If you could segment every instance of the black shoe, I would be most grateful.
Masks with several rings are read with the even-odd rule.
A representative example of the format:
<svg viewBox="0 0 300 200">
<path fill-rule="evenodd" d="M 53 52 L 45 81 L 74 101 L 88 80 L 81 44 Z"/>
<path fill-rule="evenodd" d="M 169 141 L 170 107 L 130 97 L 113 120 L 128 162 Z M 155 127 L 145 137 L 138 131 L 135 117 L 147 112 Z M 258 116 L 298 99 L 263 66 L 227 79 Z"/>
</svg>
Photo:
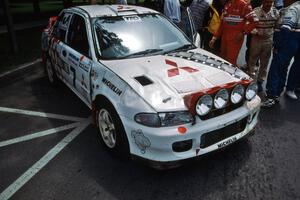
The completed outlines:
<svg viewBox="0 0 300 200">
<path fill-rule="evenodd" d="M 267 98 L 263 103 L 262 101 L 261 107 L 266 108 L 270 108 L 274 106 L 275 104 L 279 103 L 279 101 L 278 97 L 274 98 Z"/>
</svg>

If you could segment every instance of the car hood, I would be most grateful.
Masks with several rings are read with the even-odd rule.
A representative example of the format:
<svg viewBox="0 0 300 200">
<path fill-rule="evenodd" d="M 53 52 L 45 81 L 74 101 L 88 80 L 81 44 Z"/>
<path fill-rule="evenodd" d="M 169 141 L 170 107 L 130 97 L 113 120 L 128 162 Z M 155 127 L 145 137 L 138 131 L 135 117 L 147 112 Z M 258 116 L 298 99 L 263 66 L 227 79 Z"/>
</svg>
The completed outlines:
<svg viewBox="0 0 300 200">
<path fill-rule="evenodd" d="M 184 104 L 183 97 L 186 95 L 210 88 L 217 86 L 223 85 L 227 83 L 234 82 L 249 78 L 245 73 L 231 65 L 224 60 L 210 53 L 200 49 L 196 49 L 188 52 L 178 52 L 165 55 L 160 55 L 145 57 L 108 61 L 100 61 L 102 63 L 130 85 L 133 90 L 134 90 L 157 111 L 185 110 L 187 108 Z"/>
</svg>

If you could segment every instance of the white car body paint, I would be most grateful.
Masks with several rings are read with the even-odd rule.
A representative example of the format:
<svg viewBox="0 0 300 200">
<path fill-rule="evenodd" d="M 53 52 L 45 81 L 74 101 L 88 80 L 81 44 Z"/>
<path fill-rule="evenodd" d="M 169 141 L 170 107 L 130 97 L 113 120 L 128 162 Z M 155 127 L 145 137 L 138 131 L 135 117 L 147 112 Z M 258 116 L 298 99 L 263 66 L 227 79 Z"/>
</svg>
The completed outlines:
<svg viewBox="0 0 300 200">
<path fill-rule="evenodd" d="M 97 46 L 93 45 L 94 40 L 89 19 L 89 17 L 128 15 L 134 15 L 142 13 L 158 13 L 149 9 L 134 6 L 122 7 L 123 12 L 118 12 L 118 6 L 83 6 L 69 9 L 65 12 L 76 13 L 86 18 L 85 19 L 90 47 L 90 64 L 84 66 L 86 69 L 85 79 L 88 79 L 89 87 L 85 92 L 91 92 L 88 96 L 80 90 L 84 85 L 81 81 L 73 85 L 71 77 L 66 77 L 68 73 L 63 73 L 62 67 L 55 63 L 55 69 L 61 79 L 92 109 L 92 104 L 100 94 L 105 96 L 113 105 L 120 117 L 124 127 L 129 143 L 131 154 L 154 161 L 166 162 L 167 161 L 176 161 L 194 157 L 208 153 L 242 138 L 248 134 L 255 126 L 257 122 L 257 117 L 260 107 L 260 100 L 258 96 L 250 101 L 246 101 L 239 107 L 223 114 L 209 119 L 203 120 L 197 115 L 195 117 L 195 124 L 182 124 L 187 130 L 185 134 L 180 134 L 177 126 L 154 128 L 148 127 L 137 123 L 134 119 L 135 115 L 139 113 L 152 113 L 182 111 L 188 110 L 184 100 L 185 96 L 219 86 L 250 79 L 249 76 L 220 58 L 199 48 L 182 53 L 190 53 L 194 55 L 203 55 L 224 64 L 224 67 L 213 66 L 212 64 L 200 61 L 196 59 L 190 59 L 180 55 L 167 54 L 117 60 L 99 60 L 95 53 Z M 246 121 L 244 129 L 233 135 L 204 148 L 200 148 L 202 135 L 235 124 L 243 119 Z M 192 146 L 189 150 L 182 152 L 174 152 L 171 145 L 175 142 L 182 141 L 192 139 Z M 77 66 L 84 60 L 80 54 L 76 55 L 69 53 L 65 56 L 65 61 L 72 60 L 73 64 Z M 134 78 L 139 76 L 144 76 L 151 80 L 151 84 L 143 86 Z M 58 57 L 62 57 L 64 46 L 49 51 L 51 56 L 56 57 L 55 53 L 59 54 Z M 168 73 L 176 70 L 176 76 Z M 85 73 L 80 70 L 79 73 Z M 47 52 L 47 48 L 43 51 Z"/>
</svg>

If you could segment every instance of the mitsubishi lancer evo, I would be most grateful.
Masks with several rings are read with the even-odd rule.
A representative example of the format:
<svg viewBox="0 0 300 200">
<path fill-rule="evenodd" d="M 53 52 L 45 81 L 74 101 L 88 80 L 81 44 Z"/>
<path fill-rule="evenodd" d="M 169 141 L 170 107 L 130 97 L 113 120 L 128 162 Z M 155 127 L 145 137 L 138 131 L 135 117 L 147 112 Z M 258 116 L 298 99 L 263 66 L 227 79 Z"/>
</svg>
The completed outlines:
<svg viewBox="0 0 300 200">
<path fill-rule="evenodd" d="M 260 108 L 260 99 L 257 95 L 257 85 L 249 76 L 230 63 L 196 46 L 197 35 L 189 12 L 187 25 L 190 34 L 185 33 L 165 16 L 151 9 L 135 6 L 113 5 L 89 5 L 65 9 L 56 17 L 50 18 L 48 27 L 44 31 L 42 35 L 42 55 L 49 81 L 54 85 L 59 81 L 65 83 L 91 110 L 93 120 L 99 134 L 99 139 L 108 150 L 119 155 L 136 158 L 157 163 L 168 163 L 198 157 L 227 146 L 252 134 L 257 122 L 258 115 Z"/>
</svg>

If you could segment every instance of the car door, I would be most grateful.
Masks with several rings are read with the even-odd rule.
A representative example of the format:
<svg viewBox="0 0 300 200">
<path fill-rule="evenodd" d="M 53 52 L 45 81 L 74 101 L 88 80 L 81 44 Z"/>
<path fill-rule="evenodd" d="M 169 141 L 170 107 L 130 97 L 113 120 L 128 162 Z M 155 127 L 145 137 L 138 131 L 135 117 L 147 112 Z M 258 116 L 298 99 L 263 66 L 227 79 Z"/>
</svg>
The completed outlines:
<svg viewBox="0 0 300 200">
<path fill-rule="evenodd" d="M 185 33 L 197 47 L 200 47 L 200 36 L 198 32 L 196 31 L 193 18 L 190 10 L 188 6 L 187 8 L 183 8 L 182 11 L 181 17 L 182 23 L 182 29 Z"/>
<path fill-rule="evenodd" d="M 92 62 L 90 48 L 87 33 L 86 22 L 84 17 L 78 14 L 74 13 L 71 19 L 67 35 L 67 48 L 65 49 L 65 53 L 67 57 L 70 68 L 70 86 L 74 91 L 86 104 L 90 105 L 91 101 L 90 92 L 90 71 L 92 66 Z"/>
<path fill-rule="evenodd" d="M 62 80 L 64 81 L 68 79 L 69 77 L 69 67 L 68 62 L 63 55 L 63 54 L 66 44 L 65 45 L 66 36 L 70 20 L 71 15 L 70 13 L 62 12 L 59 16 L 56 23 L 54 25 L 51 35 L 49 43 L 49 54 L 52 63 L 55 68 L 57 76 Z"/>
</svg>

